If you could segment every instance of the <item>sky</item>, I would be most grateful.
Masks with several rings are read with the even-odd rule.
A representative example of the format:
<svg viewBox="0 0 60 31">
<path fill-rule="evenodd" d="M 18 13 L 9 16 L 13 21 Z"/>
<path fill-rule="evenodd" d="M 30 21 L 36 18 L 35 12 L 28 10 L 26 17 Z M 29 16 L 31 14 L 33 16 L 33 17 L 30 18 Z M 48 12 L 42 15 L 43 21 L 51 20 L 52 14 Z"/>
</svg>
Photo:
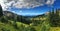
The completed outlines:
<svg viewBox="0 0 60 31">
<path fill-rule="evenodd" d="M 28 16 L 40 15 L 45 13 L 52 9 L 52 8 L 57 9 L 55 8 L 60 8 L 60 0 L 0 0 L 0 3 L 3 9 L 3 11 L 9 11 L 15 13 L 19 15 Z"/>
</svg>

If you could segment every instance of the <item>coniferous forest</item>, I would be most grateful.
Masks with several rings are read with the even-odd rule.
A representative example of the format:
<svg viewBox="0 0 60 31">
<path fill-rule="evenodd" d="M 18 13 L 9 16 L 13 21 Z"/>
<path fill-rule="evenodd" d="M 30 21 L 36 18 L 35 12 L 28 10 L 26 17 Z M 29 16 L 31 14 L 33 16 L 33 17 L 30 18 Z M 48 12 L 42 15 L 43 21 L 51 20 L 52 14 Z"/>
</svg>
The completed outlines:
<svg viewBox="0 0 60 31">
<path fill-rule="evenodd" d="M 56 10 L 53 9 L 49 11 L 44 14 L 31 17 L 27 16 L 24 16 L 18 15 L 8 11 L 2 11 L 2 7 L 0 5 L 0 31 L 60 31 L 60 9 L 54 9 Z"/>
</svg>

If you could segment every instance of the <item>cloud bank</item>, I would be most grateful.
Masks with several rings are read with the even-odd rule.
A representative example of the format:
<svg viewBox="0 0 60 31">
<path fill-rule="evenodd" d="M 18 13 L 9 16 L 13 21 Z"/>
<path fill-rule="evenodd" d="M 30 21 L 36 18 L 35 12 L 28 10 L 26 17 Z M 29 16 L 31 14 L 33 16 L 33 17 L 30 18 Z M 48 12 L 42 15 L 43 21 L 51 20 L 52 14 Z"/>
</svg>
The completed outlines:
<svg viewBox="0 0 60 31">
<path fill-rule="evenodd" d="M 42 6 L 44 6 L 46 3 L 46 5 L 50 5 L 54 4 L 55 0 L 0 0 L 0 4 L 2 5 L 3 10 L 7 10 L 9 8 L 13 7 L 23 9 L 21 8 L 25 8 L 28 9 L 37 7 Z"/>
</svg>

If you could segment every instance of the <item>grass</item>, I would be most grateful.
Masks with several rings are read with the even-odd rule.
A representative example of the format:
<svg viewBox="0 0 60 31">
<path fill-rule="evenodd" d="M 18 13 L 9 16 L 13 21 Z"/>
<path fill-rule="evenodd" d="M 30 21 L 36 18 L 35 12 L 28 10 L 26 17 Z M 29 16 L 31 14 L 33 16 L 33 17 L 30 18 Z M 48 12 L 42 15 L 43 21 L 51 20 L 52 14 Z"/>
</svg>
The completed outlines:
<svg viewBox="0 0 60 31">
<path fill-rule="evenodd" d="M 60 31 L 60 27 L 50 27 L 50 31 Z"/>
<path fill-rule="evenodd" d="M 7 24 L 0 22 L 0 31 L 2 31 L 2 29 L 6 31 L 10 30 L 11 31 L 19 31 L 19 30 L 14 28 L 13 25 L 12 25 L 8 23 Z M 25 24 L 20 22 L 16 22 L 18 27 L 20 28 L 22 24 L 24 27 L 30 27 L 28 26 L 35 28 L 36 31 L 41 31 L 42 30 L 43 31 L 44 30 L 44 27 L 43 27 L 45 23 L 41 24 L 43 25 L 34 26 Z M 60 27 L 50 27 L 50 30 L 48 31 L 60 31 Z M 13 24 L 13 21 L 10 22 Z M 42 26 L 43 28 L 41 28 Z M 47 24 L 46 23 L 46 25 L 47 25 Z M 47 26 L 47 28 L 48 28 L 48 27 Z"/>
</svg>

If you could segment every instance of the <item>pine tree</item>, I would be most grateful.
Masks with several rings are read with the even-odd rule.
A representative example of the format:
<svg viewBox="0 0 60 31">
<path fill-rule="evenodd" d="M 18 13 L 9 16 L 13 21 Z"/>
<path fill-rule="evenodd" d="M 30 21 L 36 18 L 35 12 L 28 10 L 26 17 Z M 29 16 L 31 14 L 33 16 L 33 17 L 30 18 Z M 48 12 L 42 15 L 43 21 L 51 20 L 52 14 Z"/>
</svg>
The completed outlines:
<svg viewBox="0 0 60 31">
<path fill-rule="evenodd" d="M 60 26 L 60 24 L 59 20 L 60 22 L 59 17 L 59 10 L 57 8 L 56 12 L 55 16 L 56 14 L 55 18 L 56 17 L 55 19 L 57 26 Z"/>
<path fill-rule="evenodd" d="M 2 8 L 0 4 L 0 17 L 3 16 Z"/>
<path fill-rule="evenodd" d="M 50 12 L 50 20 L 51 26 L 56 26 L 54 27 L 59 26 L 60 22 L 59 21 L 59 12 L 57 8 L 55 12 L 55 10 L 52 10 L 51 14 Z"/>
</svg>

